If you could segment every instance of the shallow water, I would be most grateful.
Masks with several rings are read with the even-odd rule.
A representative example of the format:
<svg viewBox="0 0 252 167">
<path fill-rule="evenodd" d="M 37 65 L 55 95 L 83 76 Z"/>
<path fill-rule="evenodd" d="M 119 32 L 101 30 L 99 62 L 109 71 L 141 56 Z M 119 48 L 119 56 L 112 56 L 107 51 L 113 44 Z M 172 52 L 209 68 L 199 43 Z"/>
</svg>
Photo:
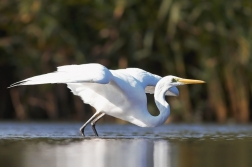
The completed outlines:
<svg viewBox="0 0 252 167">
<path fill-rule="evenodd" d="M 142 128 L 132 125 L 109 125 L 97 124 L 97 130 L 100 136 L 99 138 L 95 137 L 90 127 L 86 128 L 85 132 L 87 136 L 83 138 L 79 133 L 78 129 L 82 125 L 79 123 L 13 123 L 5 122 L 0 124 L 0 166 L 37 167 L 48 166 L 46 167 L 54 166 L 58 167 L 71 166 L 81 166 L 98 167 L 103 166 L 116 167 L 120 166 L 143 167 L 153 166 L 158 167 L 162 166 L 183 167 L 222 167 L 226 166 L 230 167 L 235 166 L 244 167 L 248 167 L 252 166 L 252 125 L 208 125 L 172 124 L 154 128 Z"/>
</svg>

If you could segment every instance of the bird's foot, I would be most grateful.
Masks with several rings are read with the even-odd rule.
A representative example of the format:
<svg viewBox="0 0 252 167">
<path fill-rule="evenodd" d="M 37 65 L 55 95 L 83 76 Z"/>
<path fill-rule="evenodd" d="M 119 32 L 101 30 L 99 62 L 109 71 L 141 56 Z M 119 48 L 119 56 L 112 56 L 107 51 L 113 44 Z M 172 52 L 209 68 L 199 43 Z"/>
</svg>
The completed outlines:
<svg viewBox="0 0 252 167">
<path fill-rule="evenodd" d="M 84 131 L 85 130 L 81 128 L 80 130 L 80 134 L 84 137 L 85 137 Z"/>
<path fill-rule="evenodd" d="M 93 132 L 95 133 L 96 137 L 100 137 L 99 136 L 96 130 L 95 126 L 96 125 L 91 123 Z"/>
</svg>

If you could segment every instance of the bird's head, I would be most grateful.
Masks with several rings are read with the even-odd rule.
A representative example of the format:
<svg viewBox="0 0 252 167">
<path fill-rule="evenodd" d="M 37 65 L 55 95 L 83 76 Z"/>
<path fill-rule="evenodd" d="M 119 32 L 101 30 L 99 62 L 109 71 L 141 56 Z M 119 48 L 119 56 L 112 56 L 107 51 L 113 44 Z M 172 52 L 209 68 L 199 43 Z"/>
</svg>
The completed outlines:
<svg viewBox="0 0 252 167">
<path fill-rule="evenodd" d="M 177 88 L 175 87 L 178 86 L 188 84 L 200 84 L 205 83 L 205 81 L 199 80 L 186 79 L 170 75 L 169 76 L 163 77 L 158 84 L 163 86 L 160 87 L 164 87 L 168 88 L 168 89 L 166 94 L 172 96 L 178 96 L 179 94 L 179 92 Z"/>
</svg>

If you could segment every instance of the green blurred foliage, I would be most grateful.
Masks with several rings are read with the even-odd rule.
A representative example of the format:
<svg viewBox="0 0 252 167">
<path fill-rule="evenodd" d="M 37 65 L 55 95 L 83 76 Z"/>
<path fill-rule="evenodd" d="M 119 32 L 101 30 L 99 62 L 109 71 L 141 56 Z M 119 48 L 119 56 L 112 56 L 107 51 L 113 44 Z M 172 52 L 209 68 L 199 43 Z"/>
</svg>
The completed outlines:
<svg viewBox="0 0 252 167">
<path fill-rule="evenodd" d="M 231 122 L 248 122 L 251 118 L 252 104 L 251 100 L 252 90 L 252 58 L 251 54 L 252 38 L 252 0 L 212 0 L 208 1 L 190 0 L 162 0 L 158 1 L 122 0 L 60 0 L 0 0 L 0 63 L 2 83 L 1 88 L 2 92 L 0 104 L 1 108 L 0 118 L 33 119 L 65 119 L 78 120 L 87 119 L 92 113 L 92 109 L 81 102 L 79 98 L 73 97 L 64 85 L 50 85 L 22 87 L 5 90 L 7 86 L 13 82 L 33 76 L 54 71 L 57 66 L 69 64 L 78 64 L 96 62 L 113 69 L 131 67 L 138 67 L 163 76 L 171 74 L 187 78 L 204 79 L 208 84 L 180 88 L 181 94 L 179 98 L 168 98 L 172 108 L 172 115 L 168 121 L 175 121 L 200 122 L 204 121 Z M 148 95 L 150 112 L 155 115 L 157 110 L 153 102 L 153 96 Z M 107 121 L 114 121 L 110 117 Z"/>
</svg>

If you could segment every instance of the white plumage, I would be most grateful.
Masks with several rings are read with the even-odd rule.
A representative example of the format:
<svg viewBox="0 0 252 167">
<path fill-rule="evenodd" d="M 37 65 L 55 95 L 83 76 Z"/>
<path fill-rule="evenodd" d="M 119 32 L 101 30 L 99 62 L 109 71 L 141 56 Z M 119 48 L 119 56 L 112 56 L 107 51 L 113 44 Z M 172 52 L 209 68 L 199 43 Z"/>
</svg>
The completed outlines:
<svg viewBox="0 0 252 167">
<path fill-rule="evenodd" d="M 96 109 L 96 113 L 81 127 L 80 131 L 84 136 L 84 129 L 87 124 L 91 122 L 92 127 L 96 135 L 98 136 L 97 132 L 95 128 L 95 124 L 100 118 L 106 114 L 117 118 L 122 119 L 142 127 L 154 127 L 163 124 L 170 114 L 169 104 L 165 100 L 164 95 L 174 96 L 178 96 L 179 92 L 176 86 L 186 84 L 204 83 L 204 81 L 196 80 L 189 80 L 180 78 L 173 76 L 167 76 L 163 78 L 159 76 L 137 68 L 131 68 L 115 70 L 110 70 L 99 64 L 84 64 L 82 65 L 70 65 L 58 67 L 56 72 L 50 73 L 29 78 L 13 84 L 9 87 L 24 85 L 31 85 L 53 83 L 65 83 L 74 95 L 80 96 L 84 103 L 90 104 L 92 106 Z M 149 93 L 154 94 L 156 104 L 160 112 L 159 116 L 152 116 L 147 109 L 147 101 L 145 93 Z"/>
</svg>

